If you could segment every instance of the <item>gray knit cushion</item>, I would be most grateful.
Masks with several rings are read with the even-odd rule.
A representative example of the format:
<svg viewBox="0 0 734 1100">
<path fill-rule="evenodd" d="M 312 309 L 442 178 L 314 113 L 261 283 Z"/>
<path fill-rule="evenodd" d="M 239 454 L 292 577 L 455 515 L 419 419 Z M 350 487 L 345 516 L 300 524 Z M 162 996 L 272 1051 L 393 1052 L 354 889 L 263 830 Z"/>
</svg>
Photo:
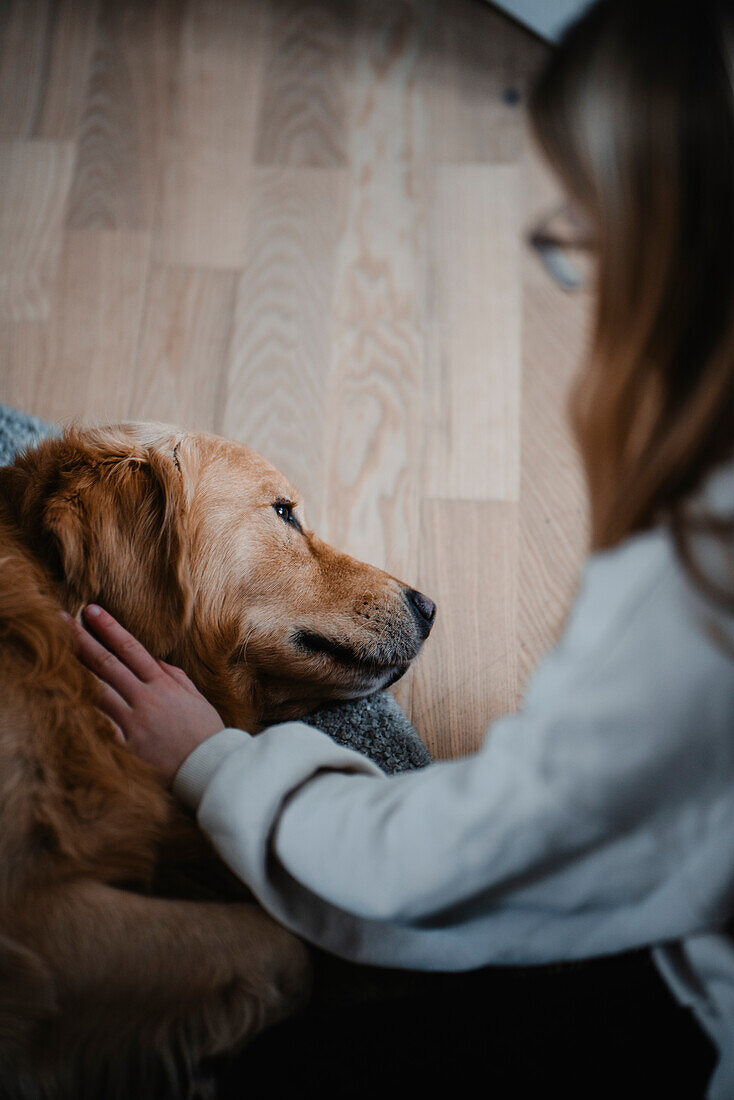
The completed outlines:
<svg viewBox="0 0 734 1100">
<path fill-rule="evenodd" d="M 53 426 L 44 421 L 4 405 L 0 404 L 0 465 L 10 464 L 19 450 L 24 447 L 33 445 L 45 437 L 54 434 L 55 430 Z"/>
<path fill-rule="evenodd" d="M 307 721 L 329 735 L 332 739 L 369 757 L 385 772 L 391 774 L 421 767 L 431 762 L 431 757 L 422 741 L 392 696 L 386 690 L 360 700 L 321 708 L 307 717 Z M 46 422 L 0 404 L 0 465 L 11 463 L 17 451 L 55 433 L 58 429 Z"/>
<path fill-rule="evenodd" d="M 431 762 L 431 757 L 424 744 L 391 694 L 385 690 L 360 700 L 322 708 L 308 716 L 306 721 L 324 731 L 338 743 L 358 751 L 371 758 L 388 774 L 419 768 Z"/>
</svg>

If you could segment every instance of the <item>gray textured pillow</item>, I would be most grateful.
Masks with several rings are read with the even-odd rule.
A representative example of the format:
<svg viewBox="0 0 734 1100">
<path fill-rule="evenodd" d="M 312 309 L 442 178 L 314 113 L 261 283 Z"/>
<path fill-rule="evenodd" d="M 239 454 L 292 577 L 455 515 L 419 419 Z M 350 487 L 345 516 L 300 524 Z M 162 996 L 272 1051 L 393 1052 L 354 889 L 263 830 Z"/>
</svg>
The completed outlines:
<svg viewBox="0 0 734 1100">
<path fill-rule="evenodd" d="M 324 707 L 308 716 L 306 720 L 326 733 L 336 742 L 370 757 L 383 771 L 390 774 L 418 768 L 431 762 L 431 758 L 425 746 L 392 696 L 386 690 L 358 701 Z M 56 432 L 56 427 L 37 418 L 0 404 L 0 465 L 11 463 L 18 450 Z"/>
</svg>

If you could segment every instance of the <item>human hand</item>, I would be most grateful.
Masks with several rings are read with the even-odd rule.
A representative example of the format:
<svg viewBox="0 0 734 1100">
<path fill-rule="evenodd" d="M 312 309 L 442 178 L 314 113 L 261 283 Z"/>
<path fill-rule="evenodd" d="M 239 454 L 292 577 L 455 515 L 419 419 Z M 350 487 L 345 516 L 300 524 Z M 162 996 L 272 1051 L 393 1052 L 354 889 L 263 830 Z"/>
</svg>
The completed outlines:
<svg viewBox="0 0 734 1100">
<path fill-rule="evenodd" d="M 100 688 L 97 705 L 116 725 L 121 740 L 135 753 L 156 768 L 169 787 L 183 761 L 202 742 L 225 727 L 217 712 L 200 693 L 182 670 L 154 657 L 107 612 L 93 604 L 84 609 L 84 620 L 96 638 L 73 619 L 64 613 L 76 639 L 78 658 L 98 677 Z"/>
</svg>

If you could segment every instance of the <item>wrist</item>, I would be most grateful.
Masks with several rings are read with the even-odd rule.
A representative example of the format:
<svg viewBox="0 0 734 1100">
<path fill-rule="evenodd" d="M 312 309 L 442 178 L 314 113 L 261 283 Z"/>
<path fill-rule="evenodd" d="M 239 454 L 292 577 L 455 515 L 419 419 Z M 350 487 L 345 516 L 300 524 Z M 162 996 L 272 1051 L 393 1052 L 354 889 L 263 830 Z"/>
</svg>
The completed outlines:
<svg viewBox="0 0 734 1100">
<path fill-rule="evenodd" d="M 180 764 L 173 778 L 172 785 L 173 793 L 189 808 L 196 812 L 207 787 L 217 769 L 227 757 L 252 739 L 250 734 L 240 729 L 224 728 L 197 745 Z"/>
</svg>

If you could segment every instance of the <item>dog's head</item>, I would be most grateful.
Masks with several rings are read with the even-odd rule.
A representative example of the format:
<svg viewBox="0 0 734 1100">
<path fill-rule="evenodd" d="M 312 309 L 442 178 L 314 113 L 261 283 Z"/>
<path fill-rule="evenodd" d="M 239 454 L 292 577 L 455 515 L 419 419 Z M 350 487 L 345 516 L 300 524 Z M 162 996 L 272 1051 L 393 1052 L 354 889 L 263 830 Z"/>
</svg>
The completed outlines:
<svg viewBox="0 0 734 1100">
<path fill-rule="evenodd" d="M 278 471 L 248 447 L 204 433 L 184 433 L 164 425 L 132 424 L 110 428 L 68 432 L 62 439 L 46 441 L 0 472 L 0 494 L 8 501 L 28 545 L 56 579 L 65 608 L 75 614 L 84 603 L 100 602 L 157 656 L 181 665 L 229 723 L 252 729 L 280 718 L 301 716 L 326 700 L 359 698 L 392 683 L 404 673 L 430 631 L 436 611 L 432 601 L 390 575 L 333 549 L 309 531 L 298 491 Z"/>
</svg>

